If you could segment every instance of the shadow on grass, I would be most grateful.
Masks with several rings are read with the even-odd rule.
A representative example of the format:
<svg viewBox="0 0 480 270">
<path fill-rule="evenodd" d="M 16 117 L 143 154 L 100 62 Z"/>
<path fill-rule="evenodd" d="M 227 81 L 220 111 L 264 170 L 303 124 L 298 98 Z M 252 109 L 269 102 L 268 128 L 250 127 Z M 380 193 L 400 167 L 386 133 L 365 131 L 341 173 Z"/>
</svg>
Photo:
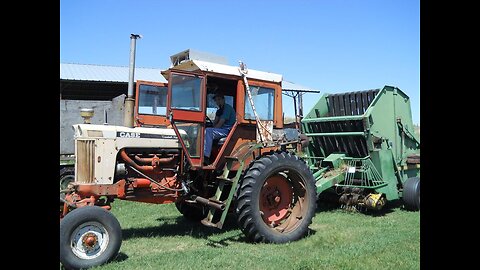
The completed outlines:
<svg viewBox="0 0 480 270">
<path fill-rule="evenodd" d="M 318 200 L 320 201 L 317 201 L 316 209 L 316 213 L 323 212 L 325 212 L 336 211 L 340 209 L 340 204 L 326 201 Z"/>
<path fill-rule="evenodd" d="M 226 241 L 235 242 L 243 242 L 245 243 L 256 244 L 247 238 L 245 236 L 242 232 L 239 233 L 233 236 L 222 239 L 218 241 L 207 239 L 208 243 L 206 245 L 211 247 L 218 248 L 226 247 L 230 244 Z M 300 239 L 307 238 L 315 234 L 316 232 L 317 231 L 309 228 L 308 229 L 307 233 Z M 274 243 L 269 243 L 269 245 L 277 245 Z"/>
<path fill-rule="evenodd" d="M 238 234 L 228 237 L 222 239 L 217 241 L 211 239 L 207 239 L 208 243 L 205 245 L 216 248 L 221 248 L 229 246 L 229 245 L 228 241 L 235 242 L 248 242 L 248 241 L 242 232 L 239 232 Z"/>
<path fill-rule="evenodd" d="M 222 229 L 207 227 L 198 222 L 189 221 L 182 216 L 176 217 L 161 217 L 156 219 L 160 223 L 156 226 L 141 228 L 131 228 L 122 230 L 122 235 L 123 239 L 150 237 L 182 236 L 188 236 L 205 239 L 214 234 L 224 233 L 238 228 L 234 216 L 228 216 Z M 229 240 L 227 239 L 223 241 Z"/>
<path fill-rule="evenodd" d="M 110 261 L 113 262 L 120 262 L 124 261 L 128 259 L 128 255 L 124 254 L 126 253 L 120 252 L 119 252 L 117 256 L 112 260 Z"/>
<path fill-rule="evenodd" d="M 402 200 L 398 199 L 390 201 L 388 201 L 386 205 L 380 210 L 371 210 L 366 213 L 367 215 L 375 217 L 384 216 L 397 210 L 402 210 L 403 204 Z"/>
<path fill-rule="evenodd" d="M 217 248 L 229 246 L 229 242 L 236 242 L 253 243 L 240 231 L 234 235 L 217 240 L 209 239 L 209 236 L 216 234 L 220 234 L 234 230 L 239 230 L 234 214 L 229 214 L 222 229 L 213 228 L 202 225 L 200 222 L 194 222 L 186 219 L 182 216 L 174 217 L 162 217 L 155 219 L 160 222 L 158 226 L 154 226 L 142 228 L 131 228 L 122 230 L 122 237 L 124 240 L 133 238 L 152 237 L 179 236 L 190 236 L 195 238 L 204 239 L 207 241 L 207 246 Z M 306 237 L 316 234 L 315 230 L 309 228 Z"/>
<path fill-rule="evenodd" d="M 108 264 L 112 263 L 121 262 L 127 260 L 129 257 L 125 253 L 121 252 L 119 252 L 116 257 L 107 263 Z M 62 270 L 66 270 L 66 269 L 61 263 L 60 265 L 60 269 Z"/>
</svg>

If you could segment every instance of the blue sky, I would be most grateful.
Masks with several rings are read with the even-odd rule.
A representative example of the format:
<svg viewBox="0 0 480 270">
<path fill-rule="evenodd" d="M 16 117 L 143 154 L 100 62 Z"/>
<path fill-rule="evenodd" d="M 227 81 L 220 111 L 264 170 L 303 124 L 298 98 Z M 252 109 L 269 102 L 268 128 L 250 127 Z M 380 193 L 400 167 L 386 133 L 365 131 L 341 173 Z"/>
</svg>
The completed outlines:
<svg viewBox="0 0 480 270">
<path fill-rule="evenodd" d="M 83 0 L 60 0 L 60 62 L 129 66 L 129 33 L 139 33 L 145 37 L 137 42 L 136 67 L 169 68 L 169 56 L 180 51 L 190 48 L 225 56 L 233 66 L 239 60 L 243 60 L 249 68 L 283 74 L 284 79 L 330 93 L 380 88 L 387 84 L 397 86 L 410 96 L 414 123 L 420 123 L 420 0 L 392 0 L 268 1 L 211 1 Z M 306 114 L 321 94 L 307 94 L 303 99 Z M 290 98 L 284 96 L 284 106 L 287 115 L 293 111 Z"/>
</svg>

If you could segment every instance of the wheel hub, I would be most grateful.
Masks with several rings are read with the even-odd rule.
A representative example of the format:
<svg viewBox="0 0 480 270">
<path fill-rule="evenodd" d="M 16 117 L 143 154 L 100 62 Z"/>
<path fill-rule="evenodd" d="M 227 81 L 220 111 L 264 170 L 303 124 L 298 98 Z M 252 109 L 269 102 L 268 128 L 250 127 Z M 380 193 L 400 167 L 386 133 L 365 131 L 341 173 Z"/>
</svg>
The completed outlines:
<svg viewBox="0 0 480 270">
<path fill-rule="evenodd" d="M 272 187 L 266 187 L 265 196 L 266 202 L 266 206 L 270 208 L 271 209 L 277 208 L 281 200 L 280 193 L 277 187 L 274 187 L 273 193 L 272 191 Z"/>
<path fill-rule="evenodd" d="M 87 222 L 77 227 L 72 233 L 70 242 L 72 252 L 78 257 L 82 259 L 92 259 L 97 257 L 101 255 L 106 249 L 108 245 L 109 241 L 109 237 L 108 233 L 103 225 L 97 222 Z"/>
<path fill-rule="evenodd" d="M 283 219 L 287 217 L 290 212 L 289 210 L 292 200 L 293 196 L 293 192 L 292 187 L 288 180 L 282 175 L 277 174 L 268 178 L 262 188 L 260 195 L 260 210 L 263 214 L 264 221 L 268 224 L 276 224 L 280 223 Z"/>
<path fill-rule="evenodd" d="M 86 233 L 82 238 L 82 242 L 84 247 L 89 250 L 94 248 L 98 241 L 98 237 L 93 233 Z"/>
</svg>

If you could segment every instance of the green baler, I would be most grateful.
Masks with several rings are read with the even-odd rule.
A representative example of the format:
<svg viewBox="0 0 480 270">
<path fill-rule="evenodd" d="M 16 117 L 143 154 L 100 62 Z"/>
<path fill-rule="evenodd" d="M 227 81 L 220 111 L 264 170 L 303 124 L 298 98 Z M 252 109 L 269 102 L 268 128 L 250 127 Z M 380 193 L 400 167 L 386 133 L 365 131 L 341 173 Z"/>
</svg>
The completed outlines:
<svg viewBox="0 0 480 270">
<path fill-rule="evenodd" d="M 414 132 L 409 97 L 398 88 L 386 85 L 383 89 L 377 89 L 336 94 L 324 94 L 302 121 L 302 128 L 310 142 L 304 157 L 307 161 L 315 177 L 318 197 L 335 198 L 346 208 L 359 209 L 381 209 L 386 202 L 402 198 L 406 208 L 416 210 L 420 209 L 420 140 Z"/>
</svg>

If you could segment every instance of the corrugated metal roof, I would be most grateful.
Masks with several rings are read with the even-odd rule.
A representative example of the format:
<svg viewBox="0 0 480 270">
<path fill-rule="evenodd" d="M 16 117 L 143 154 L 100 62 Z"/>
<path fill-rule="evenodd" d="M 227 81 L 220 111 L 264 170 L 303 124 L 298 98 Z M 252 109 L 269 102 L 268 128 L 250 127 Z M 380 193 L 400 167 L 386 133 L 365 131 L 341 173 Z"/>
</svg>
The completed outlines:
<svg viewBox="0 0 480 270">
<path fill-rule="evenodd" d="M 69 80 L 97 81 L 114 82 L 128 82 L 129 72 L 129 68 L 121 66 L 112 66 L 102 65 L 84 64 L 60 63 L 60 79 Z M 165 78 L 160 74 L 161 69 L 135 67 L 135 80 L 142 80 L 160 82 L 166 82 Z"/>
</svg>

